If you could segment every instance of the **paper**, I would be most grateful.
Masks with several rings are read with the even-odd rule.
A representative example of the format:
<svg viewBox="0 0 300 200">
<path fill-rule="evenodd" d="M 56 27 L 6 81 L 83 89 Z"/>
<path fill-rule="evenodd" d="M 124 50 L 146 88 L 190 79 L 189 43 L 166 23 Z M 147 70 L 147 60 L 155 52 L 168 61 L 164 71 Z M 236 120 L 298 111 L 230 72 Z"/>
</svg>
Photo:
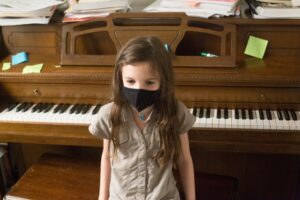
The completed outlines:
<svg viewBox="0 0 300 200">
<path fill-rule="evenodd" d="M 20 63 L 27 62 L 28 60 L 28 56 L 26 52 L 22 52 L 18 53 L 12 56 L 12 65 L 15 65 Z"/>
<path fill-rule="evenodd" d="M 3 71 L 7 70 L 11 68 L 11 63 L 3 63 L 2 67 L 2 71 Z"/>
<path fill-rule="evenodd" d="M 0 4 L 14 8 L 20 11 L 32 11 L 37 10 L 51 6 L 53 6 L 61 4 L 65 2 L 64 0 L 42 0 L 44 1 L 38 0 L 0 0 Z"/>
<path fill-rule="evenodd" d="M 33 73 L 40 73 L 43 66 L 43 63 L 39 63 L 41 64 L 30 65 L 26 65 L 23 69 L 22 73 L 24 74 Z"/>
<path fill-rule="evenodd" d="M 268 42 L 267 40 L 252 36 L 249 36 L 249 37 L 246 48 L 244 52 L 244 54 L 258 58 L 262 59 L 264 56 Z"/>
</svg>

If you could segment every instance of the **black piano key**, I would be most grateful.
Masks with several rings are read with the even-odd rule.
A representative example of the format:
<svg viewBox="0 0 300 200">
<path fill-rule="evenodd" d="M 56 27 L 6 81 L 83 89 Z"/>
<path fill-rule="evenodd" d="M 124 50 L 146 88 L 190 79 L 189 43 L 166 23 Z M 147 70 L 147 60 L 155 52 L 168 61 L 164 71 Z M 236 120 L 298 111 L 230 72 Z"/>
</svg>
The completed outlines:
<svg viewBox="0 0 300 200">
<path fill-rule="evenodd" d="M 290 113 L 293 120 L 296 121 L 298 120 L 297 114 L 296 114 L 295 110 L 290 110 Z"/>
<path fill-rule="evenodd" d="M 54 109 L 53 113 L 55 113 L 59 112 L 62 107 L 62 106 L 65 104 L 61 103 L 57 105 Z"/>
<path fill-rule="evenodd" d="M 225 108 L 224 111 L 224 118 L 227 119 L 229 118 L 228 108 Z"/>
<path fill-rule="evenodd" d="M 246 117 L 247 115 L 246 114 L 246 110 L 245 109 L 241 109 L 241 115 L 243 120 L 244 120 L 248 117 Z"/>
<path fill-rule="evenodd" d="M 31 102 L 30 102 L 23 108 L 22 112 L 25 112 L 29 110 L 34 104 Z"/>
<path fill-rule="evenodd" d="M 27 104 L 27 102 L 24 102 L 20 104 L 19 105 L 16 109 L 16 112 L 20 112 Z"/>
<path fill-rule="evenodd" d="M 73 105 L 74 106 L 70 109 L 69 113 L 72 114 L 74 113 L 79 105 L 80 104 L 77 104 Z"/>
<path fill-rule="evenodd" d="M 102 105 L 101 104 L 97 104 L 95 108 L 93 109 L 92 113 L 93 115 L 98 113 L 98 112 L 100 109 Z"/>
<path fill-rule="evenodd" d="M 248 109 L 249 119 L 252 120 L 254 119 L 253 112 L 253 110 L 252 109 Z"/>
<path fill-rule="evenodd" d="M 55 104 L 53 103 L 49 103 L 47 107 L 45 108 L 43 112 L 46 113 L 50 111 Z"/>
<path fill-rule="evenodd" d="M 283 120 L 283 118 L 281 110 L 276 110 L 276 113 L 279 120 Z"/>
<path fill-rule="evenodd" d="M 221 109 L 219 107 L 217 110 L 217 119 L 220 119 L 221 117 Z"/>
<path fill-rule="evenodd" d="M 268 120 L 272 120 L 272 117 L 270 109 L 266 109 L 266 115 Z"/>
<path fill-rule="evenodd" d="M 37 109 L 37 113 L 40 113 L 47 107 L 48 103 L 41 103 L 39 107 Z"/>
<path fill-rule="evenodd" d="M 192 113 L 196 118 L 197 114 L 197 108 L 193 108 L 193 113 Z"/>
<path fill-rule="evenodd" d="M 290 120 L 290 116 L 287 110 L 285 110 L 283 111 L 285 120 L 289 121 Z"/>
<path fill-rule="evenodd" d="M 91 108 L 91 104 L 85 104 L 85 106 L 82 111 L 82 114 L 86 114 L 89 110 Z"/>
<path fill-rule="evenodd" d="M 63 105 L 59 111 L 60 114 L 64 113 L 69 107 L 70 105 L 71 104 L 67 103 Z"/>
<path fill-rule="evenodd" d="M 206 118 L 210 118 L 210 114 L 211 110 L 212 109 L 208 108 L 206 110 Z"/>
<path fill-rule="evenodd" d="M 204 108 L 202 107 L 200 107 L 199 116 L 199 118 L 203 118 L 204 114 Z"/>
<path fill-rule="evenodd" d="M 83 108 L 84 108 L 85 104 L 78 104 L 80 105 L 76 108 L 75 113 L 76 114 L 82 113 L 81 112 Z"/>
<path fill-rule="evenodd" d="M 239 119 L 240 118 L 239 115 L 239 110 L 237 109 L 235 109 L 235 119 Z"/>
<path fill-rule="evenodd" d="M 259 109 L 259 117 L 262 121 L 263 120 L 265 119 L 263 110 L 261 109 Z"/>
<path fill-rule="evenodd" d="M 16 103 L 9 104 L 8 109 L 8 111 L 10 111 L 14 109 L 19 103 L 15 102 Z"/>
<path fill-rule="evenodd" d="M 34 113 L 35 112 L 39 109 L 42 104 L 43 103 L 39 103 L 34 106 L 33 107 L 31 111 L 32 112 Z"/>
</svg>

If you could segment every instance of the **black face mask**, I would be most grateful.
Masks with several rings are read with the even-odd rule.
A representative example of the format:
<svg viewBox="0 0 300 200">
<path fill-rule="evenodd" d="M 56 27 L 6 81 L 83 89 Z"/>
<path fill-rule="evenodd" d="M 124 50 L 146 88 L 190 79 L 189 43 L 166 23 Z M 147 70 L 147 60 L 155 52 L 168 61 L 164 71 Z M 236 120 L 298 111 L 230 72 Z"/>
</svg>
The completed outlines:
<svg viewBox="0 0 300 200">
<path fill-rule="evenodd" d="M 130 104 L 136 108 L 138 112 L 139 112 L 152 105 L 153 105 L 160 95 L 160 90 L 151 91 L 149 90 L 139 89 L 135 89 L 123 87 L 122 92 L 124 97 Z"/>
</svg>

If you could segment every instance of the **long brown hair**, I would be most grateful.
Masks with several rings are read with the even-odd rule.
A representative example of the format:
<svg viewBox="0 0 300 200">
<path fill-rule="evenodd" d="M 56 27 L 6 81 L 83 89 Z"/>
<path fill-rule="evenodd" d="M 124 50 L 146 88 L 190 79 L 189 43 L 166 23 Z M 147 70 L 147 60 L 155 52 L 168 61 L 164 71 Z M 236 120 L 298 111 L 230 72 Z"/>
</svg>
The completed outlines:
<svg viewBox="0 0 300 200">
<path fill-rule="evenodd" d="M 122 76 L 122 66 L 132 64 L 143 62 L 147 62 L 158 71 L 160 78 L 160 99 L 154 103 L 154 108 L 157 113 L 156 124 L 158 125 L 160 142 L 160 150 L 153 157 L 158 163 L 163 165 L 171 159 L 173 154 L 176 158 L 180 149 L 180 144 L 177 124 L 177 102 L 175 97 L 174 80 L 171 58 L 171 54 L 166 49 L 163 44 L 158 38 L 151 36 L 145 37 L 137 37 L 132 39 L 124 45 L 117 55 L 113 78 L 113 98 L 114 104 L 110 116 L 112 127 L 111 140 L 116 150 L 119 146 L 118 136 L 121 124 L 121 113 L 126 103 L 122 95 L 122 89 L 123 85 Z"/>
</svg>

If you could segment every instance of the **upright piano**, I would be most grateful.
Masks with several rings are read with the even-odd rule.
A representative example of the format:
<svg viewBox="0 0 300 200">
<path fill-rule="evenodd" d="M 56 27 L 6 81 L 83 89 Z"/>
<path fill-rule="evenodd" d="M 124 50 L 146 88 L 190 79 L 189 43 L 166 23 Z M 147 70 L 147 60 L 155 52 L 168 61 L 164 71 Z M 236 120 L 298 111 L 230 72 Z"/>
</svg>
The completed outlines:
<svg viewBox="0 0 300 200">
<path fill-rule="evenodd" d="M 173 61 L 176 80 L 176 94 L 179 100 L 183 101 L 197 118 L 195 126 L 189 133 L 190 144 L 196 171 L 230 176 L 236 178 L 239 184 L 237 198 L 241 200 L 254 199 L 290 200 L 300 199 L 300 43 L 300 20 L 257 20 L 245 17 L 210 19 L 204 19 L 189 17 L 179 13 L 162 13 L 158 14 L 136 13 L 118 13 L 93 21 L 68 24 L 30 25 L 1 27 L 0 49 L 2 63 L 11 62 L 11 56 L 21 51 L 28 52 L 29 62 L 12 66 L 9 70 L 0 72 L 0 141 L 10 143 L 47 144 L 92 147 L 101 146 L 101 141 L 89 134 L 87 127 L 91 119 L 101 106 L 111 100 L 111 79 L 115 55 L 120 48 L 131 38 L 138 35 L 153 35 L 161 38 L 168 50 L 173 52 L 174 57 Z M 243 54 L 250 35 L 267 40 L 268 44 L 263 60 Z M 41 73 L 22 74 L 24 65 L 44 63 Z M 200 52 L 208 52 L 218 57 L 201 57 Z"/>
</svg>

